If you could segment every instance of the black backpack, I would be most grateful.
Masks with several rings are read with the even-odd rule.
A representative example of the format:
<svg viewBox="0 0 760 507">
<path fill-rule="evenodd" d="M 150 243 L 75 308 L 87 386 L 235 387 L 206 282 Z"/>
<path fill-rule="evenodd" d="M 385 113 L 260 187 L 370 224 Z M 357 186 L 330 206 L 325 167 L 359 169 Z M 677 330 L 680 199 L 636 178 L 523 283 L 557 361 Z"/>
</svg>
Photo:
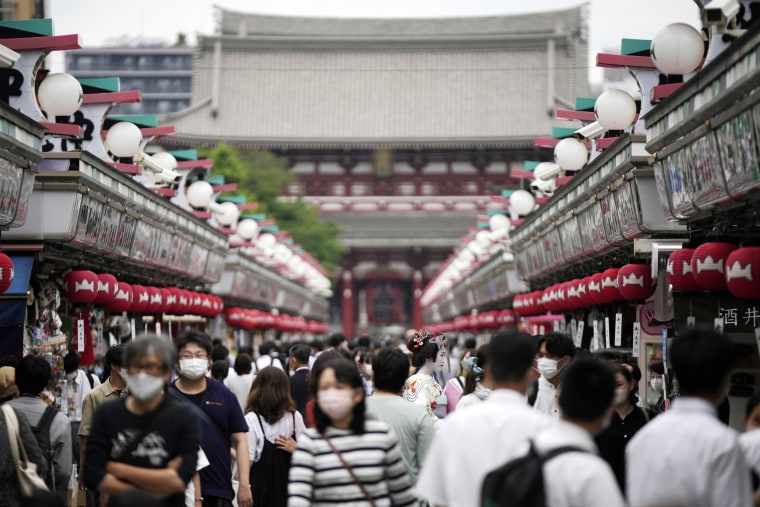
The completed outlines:
<svg viewBox="0 0 760 507">
<path fill-rule="evenodd" d="M 51 444 L 50 433 L 52 423 L 58 411 L 54 406 L 48 405 L 42 415 L 37 425 L 31 428 L 36 439 L 40 453 L 48 466 L 47 474 L 44 478 L 51 491 L 56 490 L 53 460 L 55 452 Z"/>
<path fill-rule="evenodd" d="M 588 452 L 583 449 L 569 446 L 556 448 L 543 455 L 539 455 L 532 440 L 527 454 L 509 461 L 503 465 L 487 474 L 483 482 L 481 492 L 481 507 L 547 507 L 543 478 L 543 466 L 545 462 L 561 454 L 568 452 Z"/>
</svg>

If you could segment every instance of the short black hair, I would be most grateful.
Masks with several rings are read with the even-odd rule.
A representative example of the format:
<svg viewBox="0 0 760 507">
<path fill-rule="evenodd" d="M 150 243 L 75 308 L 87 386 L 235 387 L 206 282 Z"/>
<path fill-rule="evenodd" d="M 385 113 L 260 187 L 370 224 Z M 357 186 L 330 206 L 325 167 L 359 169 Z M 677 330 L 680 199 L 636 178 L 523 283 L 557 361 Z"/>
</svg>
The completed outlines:
<svg viewBox="0 0 760 507">
<path fill-rule="evenodd" d="M 251 373 L 252 367 L 252 360 L 251 356 L 247 353 L 239 353 L 236 358 L 234 365 L 234 371 L 239 375 L 243 375 Z"/>
<path fill-rule="evenodd" d="M 526 333 L 511 331 L 502 331 L 493 336 L 488 346 L 488 360 L 492 379 L 496 382 L 515 382 L 523 379 L 528 371 L 532 367 L 536 351 L 536 341 Z"/>
<path fill-rule="evenodd" d="M 63 360 L 64 370 L 67 374 L 75 371 L 80 367 L 81 359 L 78 353 L 74 351 L 70 351 L 64 356 Z"/>
<path fill-rule="evenodd" d="M 477 342 L 476 338 L 472 337 L 469 337 L 465 339 L 464 344 L 464 348 L 474 350 L 477 346 Z"/>
<path fill-rule="evenodd" d="M 226 361 L 222 360 L 216 360 L 212 363 L 211 372 L 212 377 L 220 381 L 224 380 L 228 376 L 229 372 L 229 366 Z"/>
<path fill-rule="evenodd" d="M 268 355 L 273 351 L 271 350 L 276 350 L 277 348 L 276 344 L 272 341 L 268 341 L 263 343 L 259 346 L 259 352 L 260 356 Z"/>
<path fill-rule="evenodd" d="M 51 365 L 42 357 L 30 354 L 21 359 L 16 369 L 15 376 L 15 382 L 18 388 L 20 394 L 36 396 L 44 390 L 50 380 L 52 374 Z"/>
<path fill-rule="evenodd" d="M 407 354 L 406 354 L 396 347 L 389 347 L 381 350 L 375 357 L 373 363 L 374 384 L 376 389 L 387 392 L 396 393 L 400 393 L 408 376 L 409 372 L 410 362 Z"/>
<path fill-rule="evenodd" d="M 547 353 L 557 357 L 561 357 L 568 356 L 572 359 L 576 352 L 576 348 L 572 339 L 569 335 L 562 333 L 554 332 L 550 332 L 540 336 L 538 343 L 538 349 L 540 349 L 542 343 L 546 343 L 546 347 Z"/>
<path fill-rule="evenodd" d="M 302 344 L 296 344 L 290 347 L 289 352 L 289 356 L 294 358 L 297 363 L 308 366 L 311 352 L 311 348 L 309 345 L 300 343 Z"/>
<path fill-rule="evenodd" d="M 347 340 L 344 334 L 342 333 L 337 332 L 332 334 L 329 339 L 329 343 L 330 347 L 336 348 L 340 346 L 343 342 L 347 341 Z"/>
<path fill-rule="evenodd" d="M 325 347 L 324 342 L 318 339 L 315 339 L 310 342 L 310 347 L 318 351 L 323 351 Z"/>
<path fill-rule="evenodd" d="M 115 365 L 120 367 L 123 366 L 123 344 L 117 344 L 112 346 L 106 351 L 105 358 L 105 362 L 106 366 L 110 368 L 111 366 Z"/>
<path fill-rule="evenodd" d="M 211 356 L 212 361 L 222 360 L 226 360 L 229 355 L 229 349 L 225 346 L 221 344 L 213 345 Z"/>
<path fill-rule="evenodd" d="M 596 420 L 607 412 L 612 405 L 616 386 L 615 373 L 609 364 L 598 360 L 582 358 L 571 362 L 568 366 L 561 385 L 559 396 L 559 405 L 563 415 L 574 420 L 589 422 Z"/>
<path fill-rule="evenodd" d="M 211 338 L 206 334 L 199 331 L 189 330 L 180 335 L 176 340 L 175 344 L 177 353 L 181 352 L 184 347 L 191 343 L 194 343 L 203 348 L 206 352 L 206 354 L 210 356 L 212 351 L 212 345 Z"/>
<path fill-rule="evenodd" d="M 749 418 L 753 411 L 760 403 L 760 391 L 756 391 L 749 399 L 746 406 L 745 411 L 745 418 Z"/>
<path fill-rule="evenodd" d="M 672 342 L 670 354 L 672 367 L 679 384 L 680 394 L 688 396 L 715 395 L 723 385 L 724 380 L 735 365 L 735 350 L 732 342 L 711 328 L 700 327 L 689 329 L 682 334 L 675 337 Z"/>
<path fill-rule="evenodd" d="M 366 335 L 362 335 L 356 339 L 356 342 L 357 346 L 365 347 L 369 349 L 371 346 L 372 341 L 371 340 L 370 336 Z"/>
</svg>

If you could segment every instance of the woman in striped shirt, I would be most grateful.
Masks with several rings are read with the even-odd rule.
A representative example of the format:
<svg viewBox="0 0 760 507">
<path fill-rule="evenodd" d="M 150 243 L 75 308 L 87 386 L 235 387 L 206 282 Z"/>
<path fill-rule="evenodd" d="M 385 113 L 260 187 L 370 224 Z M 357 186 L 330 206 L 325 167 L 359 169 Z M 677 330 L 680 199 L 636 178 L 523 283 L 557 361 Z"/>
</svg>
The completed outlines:
<svg viewBox="0 0 760 507">
<path fill-rule="evenodd" d="M 365 420 L 365 394 L 362 379 L 356 365 L 343 359 L 336 359 L 324 368 L 317 378 L 317 390 L 315 411 L 316 429 L 307 429 L 298 440 L 298 446 L 293 456 L 289 478 L 289 507 L 308 506 L 405 506 L 416 505 L 417 501 L 411 489 L 411 480 L 403 463 L 397 439 L 388 426 L 378 421 Z"/>
</svg>

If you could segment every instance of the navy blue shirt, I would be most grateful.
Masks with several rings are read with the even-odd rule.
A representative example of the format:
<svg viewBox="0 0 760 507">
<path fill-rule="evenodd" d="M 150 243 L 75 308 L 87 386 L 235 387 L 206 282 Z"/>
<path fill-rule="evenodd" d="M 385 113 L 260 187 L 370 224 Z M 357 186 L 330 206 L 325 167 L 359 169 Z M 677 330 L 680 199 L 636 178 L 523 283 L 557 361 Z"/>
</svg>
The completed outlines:
<svg viewBox="0 0 760 507">
<path fill-rule="evenodd" d="M 196 395 L 186 395 L 177 389 L 175 380 L 171 385 L 172 396 L 187 400 L 200 409 L 205 416 L 201 415 L 201 446 L 209 461 L 209 465 L 199 472 L 201 481 L 202 497 L 218 497 L 231 500 L 235 497 L 231 482 L 231 465 L 230 450 L 232 446 L 231 433 L 247 433 L 248 427 L 241 409 L 236 397 L 228 388 L 221 383 L 211 378 L 206 377 L 207 387 L 205 391 Z M 243 460 L 248 457 L 238 457 Z"/>
</svg>

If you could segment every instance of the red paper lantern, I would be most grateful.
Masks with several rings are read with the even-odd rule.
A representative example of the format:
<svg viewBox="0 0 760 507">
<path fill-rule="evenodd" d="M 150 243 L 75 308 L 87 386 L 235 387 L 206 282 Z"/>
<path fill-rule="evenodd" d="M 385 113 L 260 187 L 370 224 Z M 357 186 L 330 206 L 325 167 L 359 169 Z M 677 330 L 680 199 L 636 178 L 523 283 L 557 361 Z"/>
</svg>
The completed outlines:
<svg viewBox="0 0 760 507">
<path fill-rule="evenodd" d="M 97 296 L 98 288 L 98 277 L 94 272 L 86 270 L 70 271 L 65 278 L 67 292 L 65 297 L 73 304 L 89 304 L 94 302 Z"/>
<path fill-rule="evenodd" d="M 578 297 L 580 301 L 580 306 L 584 308 L 592 306 L 595 304 L 589 292 L 588 285 L 589 285 L 590 277 L 584 277 L 579 281 L 577 285 Z"/>
<path fill-rule="evenodd" d="M 96 275 L 98 279 L 97 286 L 97 293 L 94 302 L 96 304 L 108 304 L 115 297 L 118 284 L 116 277 L 110 274 L 105 273 Z"/>
<path fill-rule="evenodd" d="M 201 294 L 201 315 L 207 317 L 211 317 L 214 315 L 212 299 L 212 296 L 205 294 Z"/>
<path fill-rule="evenodd" d="M 160 289 L 163 297 L 163 313 L 170 314 L 176 314 L 175 310 L 177 309 L 178 296 L 177 289 L 173 287 L 169 287 Z"/>
<path fill-rule="evenodd" d="M 617 281 L 617 277 L 619 270 L 618 268 L 611 268 L 602 272 L 601 285 L 601 297 L 605 303 L 610 303 L 622 300 L 623 298 L 619 290 Z"/>
<path fill-rule="evenodd" d="M 587 287 L 588 295 L 589 299 L 593 305 L 598 305 L 603 304 L 606 302 L 603 297 L 602 292 L 602 285 L 603 273 L 597 273 L 588 277 Z"/>
<path fill-rule="evenodd" d="M 212 316 L 215 316 L 220 315 L 223 309 L 223 301 L 220 297 L 216 296 L 213 296 L 212 299 L 213 311 Z"/>
<path fill-rule="evenodd" d="M 517 317 L 514 311 L 509 309 L 503 309 L 499 314 L 499 322 L 500 326 L 507 327 L 511 327 L 515 326 L 517 321 Z"/>
<path fill-rule="evenodd" d="M 617 279 L 618 288 L 622 297 L 627 300 L 644 300 L 650 297 L 654 292 L 655 287 L 651 275 L 651 267 L 646 264 L 629 264 L 619 268 Z"/>
<path fill-rule="evenodd" d="M 534 314 L 541 314 L 547 311 L 544 304 L 543 297 L 543 291 L 538 291 L 533 292 L 534 308 Z"/>
<path fill-rule="evenodd" d="M 703 244 L 694 250 L 691 261 L 692 272 L 695 281 L 703 290 L 727 290 L 728 286 L 726 281 L 725 262 L 729 254 L 738 248 L 735 244 L 724 242 L 713 242 Z"/>
<path fill-rule="evenodd" d="M 726 260 L 726 280 L 728 288 L 731 294 L 739 298 L 746 299 L 760 299 L 760 247 L 747 247 L 737 249 L 730 253 Z"/>
<path fill-rule="evenodd" d="M 701 286 L 697 283 L 693 275 L 691 260 L 695 249 L 683 248 L 673 252 L 668 258 L 667 267 L 667 277 L 674 290 L 687 292 L 700 291 L 702 290 Z"/>
<path fill-rule="evenodd" d="M 190 293 L 190 312 L 195 315 L 202 315 L 202 301 L 201 294 L 192 290 Z"/>
<path fill-rule="evenodd" d="M 114 313 L 128 311 L 132 305 L 133 299 L 133 292 L 132 288 L 129 284 L 122 282 L 117 282 L 117 286 L 114 297 L 107 305 L 107 311 Z"/>
<path fill-rule="evenodd" d="M 568 283 L 566 290 L 566 305 L 568 310 L 575 310 L 581 307 L 581 301 L 579 296 L 578 287 L 581 280 L 574 279 Z"/>
<path fill-rule="evenodd" d="M 141 313 L 145 312 L 150 300 L 150 296 L 145 286 L 139 285 L 132 285 L 133 296 L 133 300 L 132 304 L 129 309 L 129 313 Z"/>
<path fill-rule="evenodd" d="M 557 289 L 557 310 L 560 312 L 570 310 L 570 307 L 568 297 L 568 291 L 570 282 L 564 282 L 560 283 Z"/>
<path fill-rule="evenodd" d="M 518 294 L 513 297 L 512 303 L 512 307 L 517 314 L 521 314 L 522 316 L 523 304 L 523 296 L 522 294 Z"/>
<path fill-rule="evenodd" d="M 241 327 L 245 317 L 245 312 L 242 308 L 234 307 L 227 310 L 225 316 L 226 323 L 230 326 L 235 327 Z"/>
<path fill-rule="evenodd" d="M 163 300 L 163 295 L 158 287 L 148 286 L 146 289 L 149 295 L 149 301 L 144 311 L 145 313 L 154 314 L 162 313 L 164 305 Z"/>
<path fill-rule="evenodd" d="M 14 277 L 14 266 L 12 261 L 10 257 L 5 254 L 0 253 L 0 294 L 5 293 L 11 285 L 13 281 Z"/>
<path fill-rule="evenodd" d="M 557 292 L 559 284 L 554 284 L 546 289 L 546 292 L 548 292 L 547 301 L 545 305 L 548 310 L 552 312 L 556 312 L 560 310 L 559 309 L 557 299 Z"/>
<path fill-rule="evenodd" d="M 177 291 L 178 295 L 178 300 L 176 309 L 175 313 L 181 315 L 185 314 L 190 313 L 190 305 L 191 297 L 190 292 L 184 289 L 179 289 L 178 287 Z"/>
</svg>

